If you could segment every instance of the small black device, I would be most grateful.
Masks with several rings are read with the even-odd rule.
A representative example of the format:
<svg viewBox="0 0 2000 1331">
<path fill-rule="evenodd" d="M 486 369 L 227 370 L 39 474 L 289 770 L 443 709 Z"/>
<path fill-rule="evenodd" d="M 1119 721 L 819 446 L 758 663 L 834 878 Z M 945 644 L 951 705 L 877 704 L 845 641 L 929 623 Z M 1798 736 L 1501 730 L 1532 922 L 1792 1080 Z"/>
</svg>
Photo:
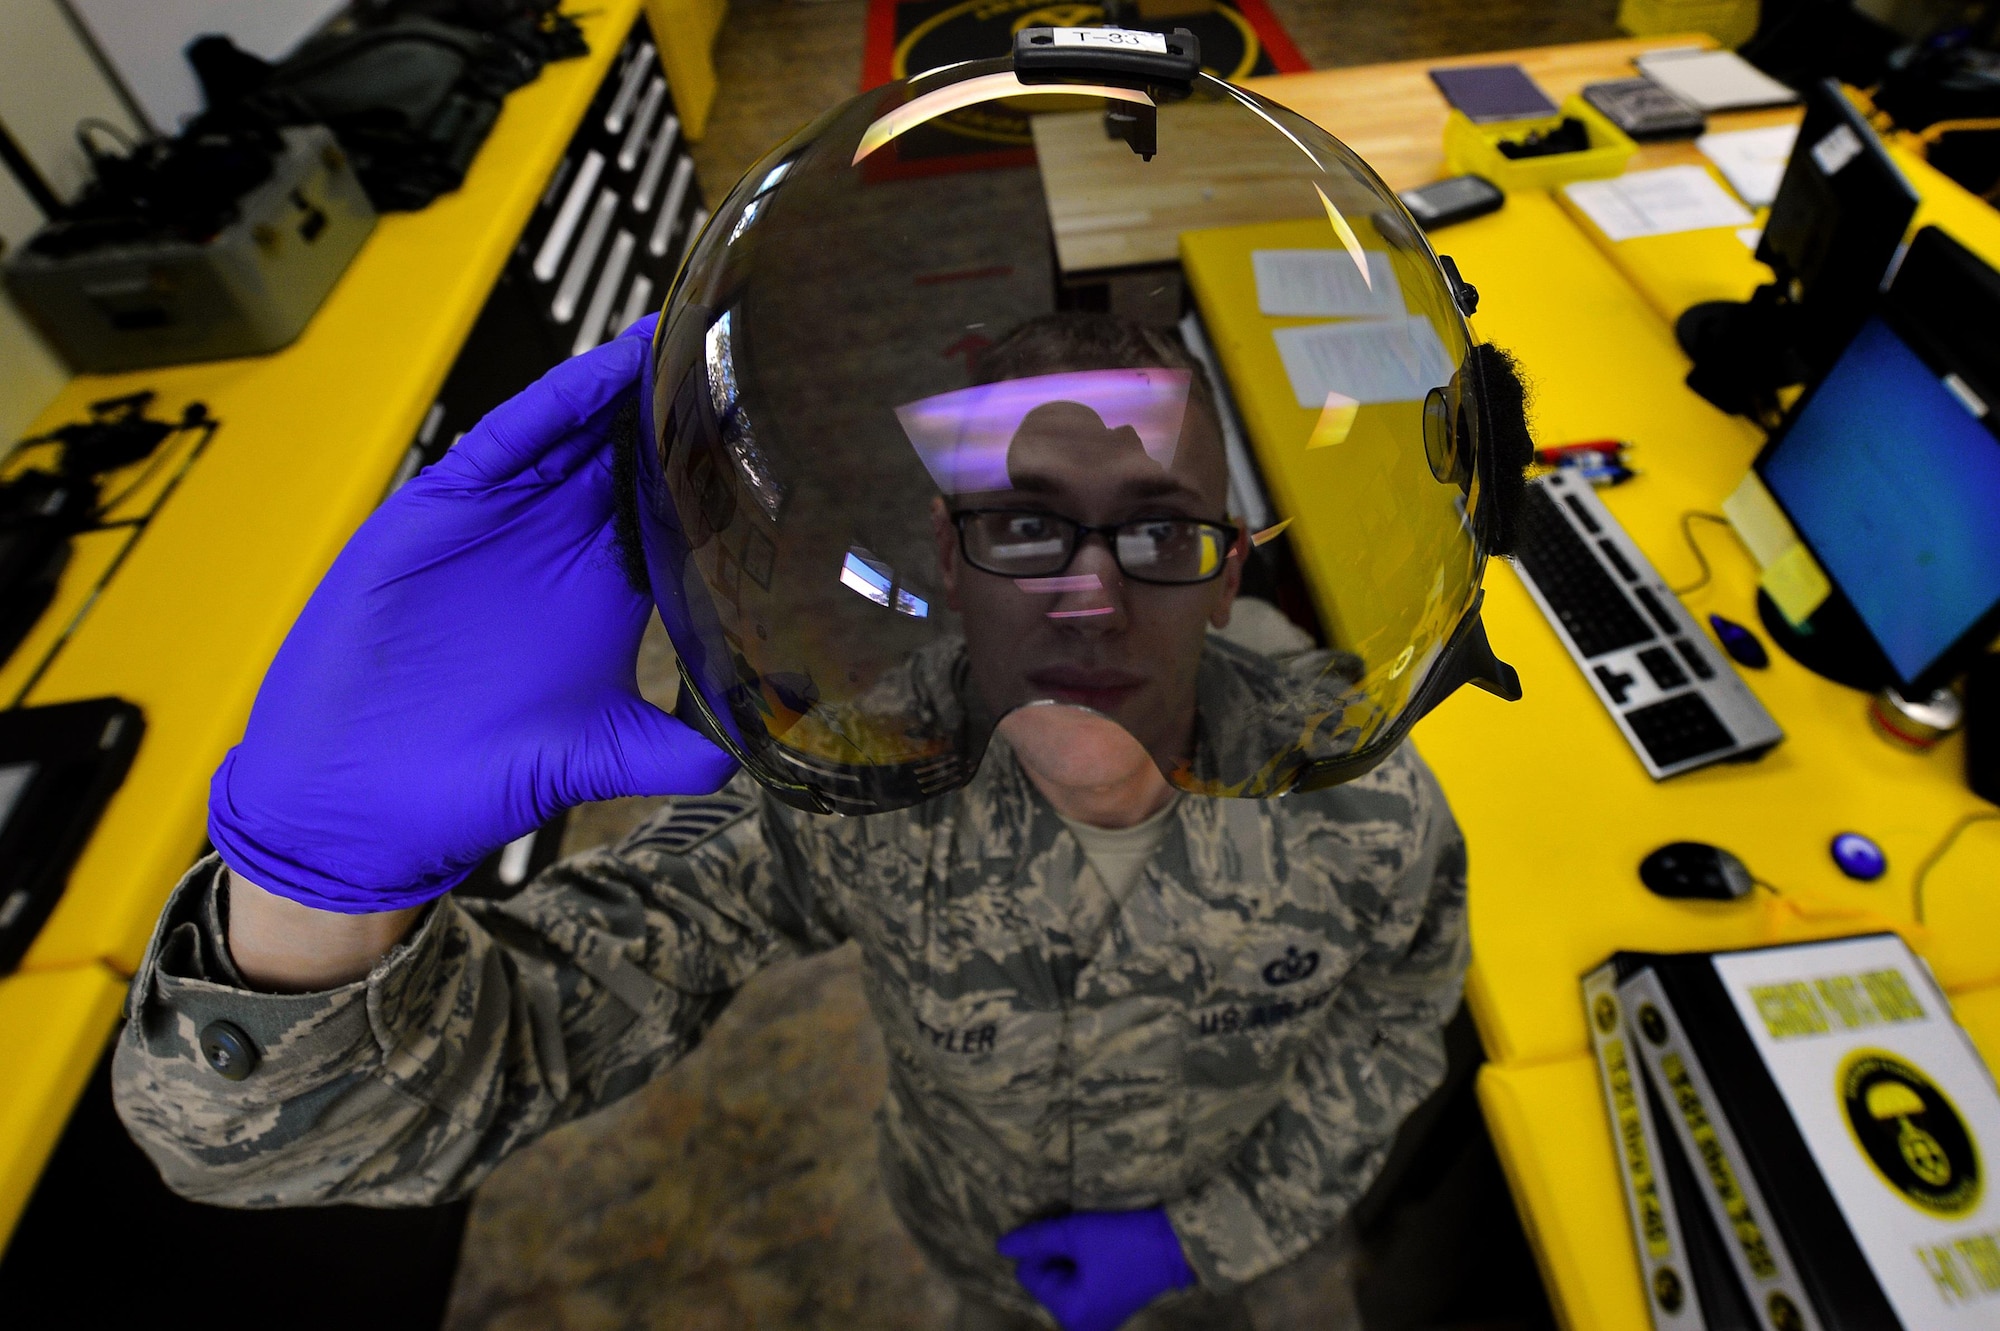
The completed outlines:
<svg viewBox="0 0 2000 1331">
<path fill-rule="evenodd" d="M 1510 160 L 1520 160 L 1585 151 L 1590 147 L 1587 126 L 1576 117 L 1565 117 L 1554 127 L 1531 130 L 1519 140 L 1501 140 L 1495 146 L 1502 156 Z"/>
<path fill-rule="evenodd" d="M 114 697 L 0 711 L 0 975 L 13 972 L 61 897 L 73 863 L 129 769 L 144 729 L 143 716 L 135 705 Z"/>
<path fill-rule="evenodd" d="M 1401 192 L 1398 196 L 1423 230 L 1428 231 L 1498 211 L 1505 201 L 1505 195 L 1499 188 L 1480 176 L 1467 173 Z"/>
<path fill-rule="evenodd" d="M 20 441 L 20 446 L 56 444 L 61 447 L 53 471 L 31 468 L 0 484 L 0 661 L 4 661 L 24 639 L 52 601 L 71 554 L 73 536 L 92 528 L 105 514 L 98 477 L 147 459 L 176 431 L 213 426 L 203 403 L 189 403 L 179 424 L 150 418 L 145 413 L 155 396 L 150 390 L 91 403 L 88 421 L 72 422 L 49 433 Z M 113 505 L 139 483 L 135 481 L 108 500 Z"/>
<path fill-rule="evenodd" d="M 1449 103 L 1474 123 L 1489 123 L 1549 117 L 1557 113 L 1557 106 L 1518 63 L 1431 69 L 1428 74 Z"/>
<path fill-rule="evenodd" d="M 1719 847 L 1699 842 L 1682 841 L 1667 844 L 1653 851 L 1641 861 L 1638 872 L 1643 885 L 1654 894 L 1667 899 L 1735 901 L 1749 893 L 1754 885 L 1750 872 L 1740 859 Z"/>
<path fill-rule="evenodd" d="M 1722 410 L 1776 424 L 1776 390 L 1816 379 L 1831 364 L 1874 307 L 1882 280 L 1899 248 L 1919 200 L 1864 117 L 1847 99 L 1835 81 L 1828 79 L 1806 89 L 1804 118 L 1755 255 L 1774 270 L 1776 281 L 1758 289 L 1747 302 L 1702 302 L 1683 312 L 1676 324 L 1676 339 L 1694 362 L 1687 385 Z"/>
<path fill-rule="evenodd" d="M 1585 85 L 1581 94 L 1586 101 L 1631 138 L 1641 141 L 1686 138 L 1700 134 L 1706 126 L 1705 116 L 1700 110 L 1651 79 L 1638 77 Z"/>
<path fill-rule="evenodd" d="M 1987 323 L 2000 320 L 2000 275 L 1936 229 L 1927 228 L 1914 240 L 1890 290 L 1823 377 L 1795 403 L 1755 463 L 1755 470 L 1834 588 L 1802 632 L 1766 612 L 1765 622 L 1779 646 L 1815 672 L 1869 692 L 1890 684 L 1907 697 L 1922 697 L 1946 685 L 1979 655 L 2000 629 L 2000 444 L 1993 405 L 2000 399 L 2000 339 Z"/>
<path fill-rule="evenodd" d="M 98 488 L 92 479 L 31 470 L 0 484 L 0 662 L 10 656 L 52 602 L 62 573 L 70 561 L 72 535 L 90 525 L 98 506 Z"/>
</svg>

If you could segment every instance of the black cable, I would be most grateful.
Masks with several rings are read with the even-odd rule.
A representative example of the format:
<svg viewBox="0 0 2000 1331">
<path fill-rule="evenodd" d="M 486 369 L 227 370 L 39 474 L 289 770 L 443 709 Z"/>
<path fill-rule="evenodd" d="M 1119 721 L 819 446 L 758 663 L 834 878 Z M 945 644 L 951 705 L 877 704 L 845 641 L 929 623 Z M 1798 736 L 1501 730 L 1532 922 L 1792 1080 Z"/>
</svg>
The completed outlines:
<svg viewBox="0 0 2000 1331">
<path fill-rule="evenodd" d="M 99 528 L 108 525 L 103 520 L 106 516 L 152 481 L 174 452 L 164 441 L 156 448 L 141 473 L 113 497 L 99 501 L 92 522 Z M 205 430 L 209 438 L 213 435 L 215 422 L 205 416 L 195 422 L 177 424 L 169 437 L 191 430 Z M 208 438 L 204 437 L 197 446 L 205 446 Z"/>
<path fill-rule="evenodd" d="M 1707 585 L 1712 580 L 1712 571 L 1709 561 L 1693 535 L 1693 521 L 1699 519 L 1727 526 L 1731 525 L 1729 519 L 1721 514 L 1689 509 L 1681 514 L 1680 524 L 1685 540 L 1696 559 L 1701 570 L 1700 577 L 1690 583 L 1669 588 L 1671 592 L 1678 597 L 1687 595 Z"/>
<path fill-rule="evenodd" d="M 1945 856 L 1967 828 L 1981 822 L 2000 821 L 2000 812 L 1976 811 L 1960 818 L 1919 866 L 1915 874 L 1912 887 L 1913 914 L 1919 924 L 1926 924 L 1923 893 L 1926 880 L 1930 872 Z"/>
</svg>

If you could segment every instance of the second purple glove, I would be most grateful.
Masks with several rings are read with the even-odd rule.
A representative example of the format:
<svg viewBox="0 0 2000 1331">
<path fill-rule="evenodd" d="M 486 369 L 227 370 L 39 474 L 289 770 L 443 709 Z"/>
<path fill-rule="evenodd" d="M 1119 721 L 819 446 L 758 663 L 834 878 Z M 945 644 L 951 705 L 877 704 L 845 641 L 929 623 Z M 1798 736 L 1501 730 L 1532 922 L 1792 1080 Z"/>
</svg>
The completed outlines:
<svg viewBox="0 0 2000 1331">
<path fill-rule="evenodd" d="M 1056 1318 L 1063 1331 L 1114 1331 L 1161 1294 L 1193 1285 L 1196 1281 L 1163 1208 L 1119 1212 L 1079 1212 L 1027 1224 L 1002 1237 L 996 1245 L 999 1254 L 1015 1261 L 1020 1284 Z"/>
<path fill-rule="evenodd" d="M 649 318 L 604 346 L 559 366 L 485 418 L 441 459 L 392 496 L 356 531 L 296 621 L 263 680 L 243 739 L 213 776 L 209 834 L 228 866 L 262 887 L 312 907 L 344 913 L 383 911 L 428 901 L 454 886 L 487 854 L 577 803 L 616 797 L 713 791 L 731 775 L 732 759 L 638 695 L 634 661 L 651 602 L 626 582 L 614 538 L 610 422 L 638 385 L 653 323 Z"/>
</svg>

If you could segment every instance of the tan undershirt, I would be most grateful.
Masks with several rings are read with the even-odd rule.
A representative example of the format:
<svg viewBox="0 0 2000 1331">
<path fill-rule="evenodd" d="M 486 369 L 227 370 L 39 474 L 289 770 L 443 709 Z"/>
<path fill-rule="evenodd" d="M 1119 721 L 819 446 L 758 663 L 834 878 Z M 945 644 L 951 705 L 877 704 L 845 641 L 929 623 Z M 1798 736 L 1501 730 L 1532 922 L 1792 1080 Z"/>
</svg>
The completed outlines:
<svg viewBox="0 0 2000 1331">
<path fill-rule="evenodd" d="M 1070 911 L 1072 934 L 1082 955 L 1091 956 L 1112 916 L 1142 876 L 1145 868 L 1163 837 L 1182 795 L 1176 791 L 1166 806 L 1133 827 L 1112 829 L 1081 823 L 1058 814 L 1084 853 L 1088 872 L 1079 874 L 1072 888 Z"/>
</svg>

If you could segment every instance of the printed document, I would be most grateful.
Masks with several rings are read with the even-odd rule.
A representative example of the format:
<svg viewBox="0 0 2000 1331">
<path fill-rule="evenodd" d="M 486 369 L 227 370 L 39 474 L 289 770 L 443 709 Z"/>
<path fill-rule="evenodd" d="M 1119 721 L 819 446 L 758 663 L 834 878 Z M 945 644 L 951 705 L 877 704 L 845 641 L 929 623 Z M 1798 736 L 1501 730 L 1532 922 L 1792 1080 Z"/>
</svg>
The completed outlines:
<svg viewBox="0 0 2000 1331">
<path fill-rule="evenodd" d="M 1332 394 L 1358 405 L 1422 400 L 1432 387 L 1447 385 L 1455 369 L 1432 325 L 1421 315 L 1398 319 L 1322 324 L 1276 330 L 1273 335 L 1299 406 L 1324 410 Z"/>
<path fill-rule="evenodd" d="M 1767 206 L 1775 199 L 1787 163 L 1797 138 L 1798 126 L 1788 125 L 1703 135 L 1696 140 L 1696 147 L 1718 168 L 1741 199 L 1753 208 Z"/>
<path fill-rule="evenodd" d="M 1349 252 L 1343 249 L 1307 249 L 1255 250 L 1252 255 L 1260 312 L 1267 316 L 1369 317 L 1394 317 L 1405 315 L 1402 293 L 1387 255 L 1378 251 L 1364 251 L 1369 266 L 1366 280 Z"/>
<path fill-rule="evenodd" d="M 1720 227 L 1741 227 L 1751 224 L 1755 218 L 1700 166 L 1686 165 L 1632 173 L 1610 179 L 1575 182 L 1564 187 L 1564 195 L 1612 241 Z"/>
</svg>

